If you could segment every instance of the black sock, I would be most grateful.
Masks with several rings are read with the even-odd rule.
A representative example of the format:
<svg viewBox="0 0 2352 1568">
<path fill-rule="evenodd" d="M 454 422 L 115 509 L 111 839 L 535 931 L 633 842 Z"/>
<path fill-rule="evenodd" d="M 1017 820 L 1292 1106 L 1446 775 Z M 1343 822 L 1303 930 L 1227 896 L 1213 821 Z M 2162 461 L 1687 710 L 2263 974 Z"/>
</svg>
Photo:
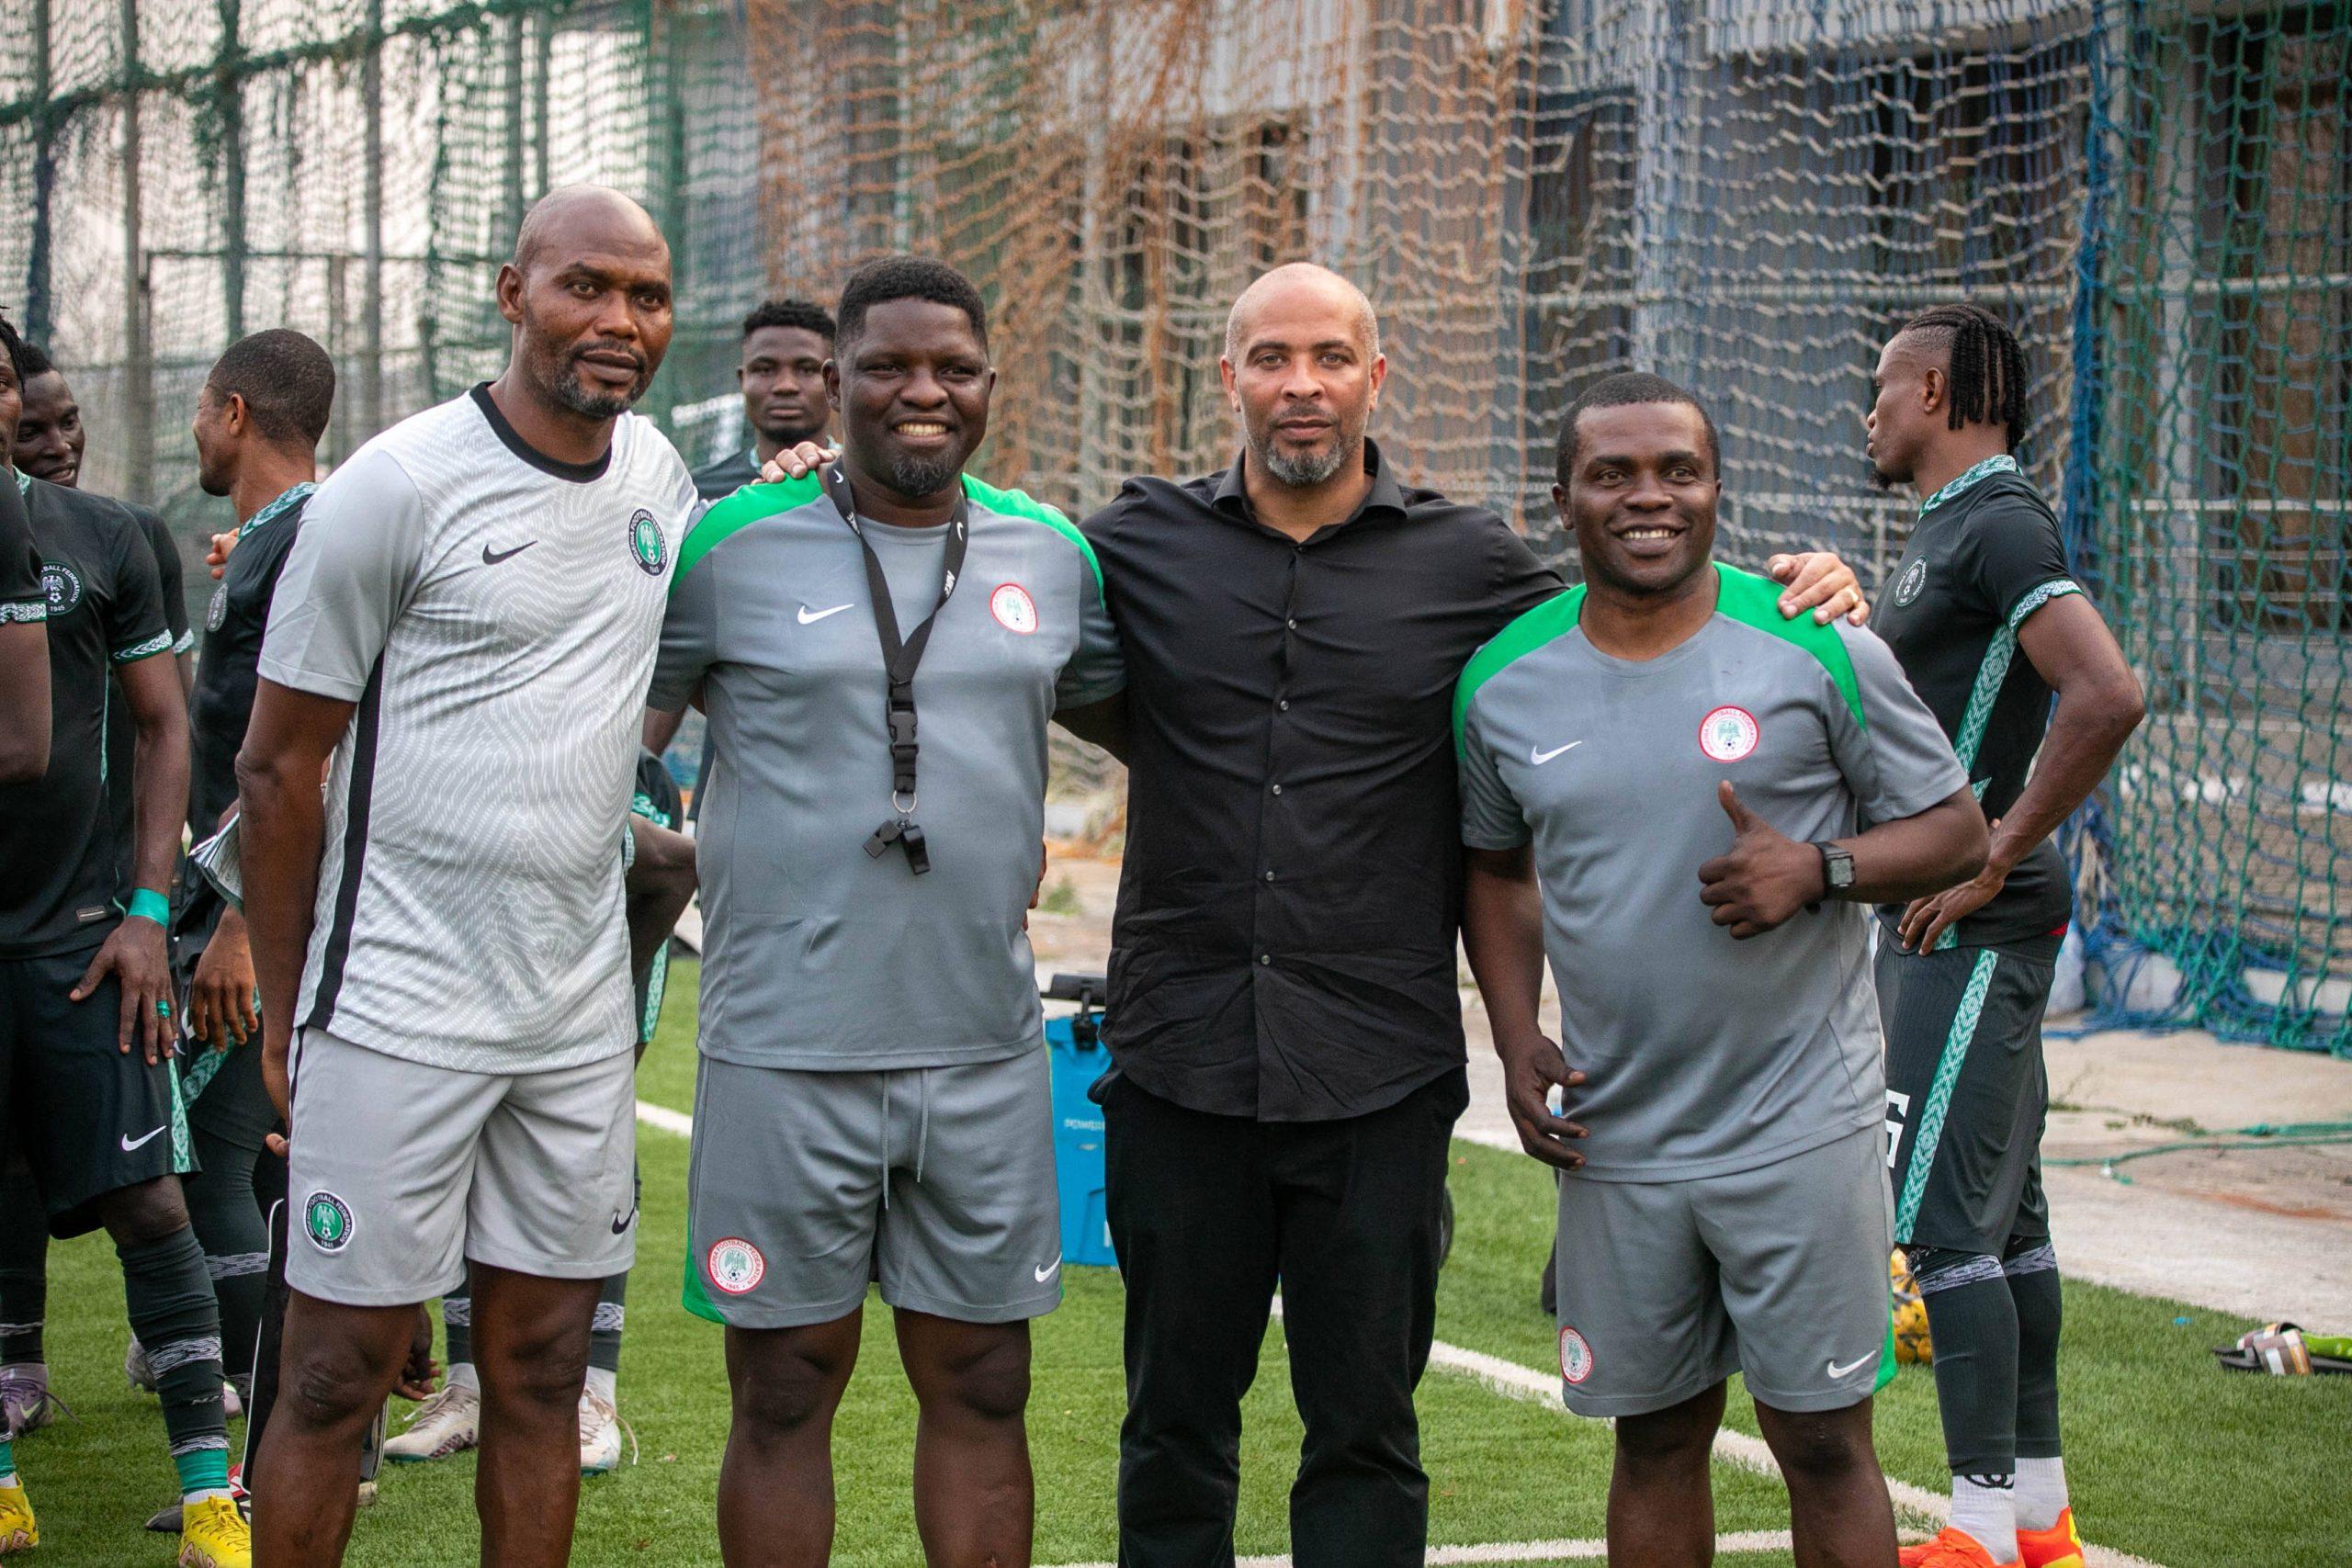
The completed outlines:
<svg viewBox="0 0 2352 1568">
<path fill-rule="evenodd" d="M 1913 1248 L 1909 1254 L 1929 1320 L 1935 1381 L 1950 1468 L 1956 1473 L 1990 1477 L 2013 1474 L 2016 1461 L 2019 1333 L 2018 1314 L 2000 1261 L 1993 1257 L 1931 1248 Z"/>
<path fill-rule="evenodd" d="M 624 1327 L 628 1274 L 624 1271 L 605 1279 L 594 1311 L 588 1359 L 588 1367 L 615 1372 L 618 1371 Z"/>
<path fill-rule="evenodd" d="M 2018 1338 L 2016 1436 L 2018 1452 L 2020 1458 L 2052 1459 L 2061 1456 L 2057 1365 L 2063 1314 L 2060 1278 L 2049 1241 L 2038 1239 L 2023 1245 L 2014 1244 L 2004 1262 L 2005 1275 L 2016 1314 Z"/>
<path fill-rule="evenodd" d="M 193 1480 L 226 1464 L 227 1437 L 222 1401 L 221 1329 L 219 1313 L 201 1249 L 191 1228 L 185 1226 L 160 1241 L 116 1248 L 122 1265 L 130 1325 L 146 1350 L 155 1374 L 170 1450 L 185 1487 L 203 1483 Z"/>
<path fill-rule="evenodd" d="M 43 1335 L 46 1298 L 46 1260 L 49 1239 L 44 1203 L 22 1155 L 12 1153 L 0 1166 L 0 1365 L 44 1362 Z"/>
<path fill-rule="evenodd" d="M 228 1379 L 243 1393 L 250 1393 L 254 1355 L 267 1289 L 267 1228 L 253 1186 L 257 1153 L 210 1135 L 200 1126 L 191 1129 L 200 1173 L 182 1179 L 187 1205 L 216 1295 L 221 1325 L 224 1369 Z"/>
<path fill-rule="evenodd" d="M 470 1339 L 470 1276 L 464 1292 L 444 1296 L 442 1303 L 442 1315 L 445 1342 L 445 1361 L 451 1366 L 471 1362 Z"/>
</svg>

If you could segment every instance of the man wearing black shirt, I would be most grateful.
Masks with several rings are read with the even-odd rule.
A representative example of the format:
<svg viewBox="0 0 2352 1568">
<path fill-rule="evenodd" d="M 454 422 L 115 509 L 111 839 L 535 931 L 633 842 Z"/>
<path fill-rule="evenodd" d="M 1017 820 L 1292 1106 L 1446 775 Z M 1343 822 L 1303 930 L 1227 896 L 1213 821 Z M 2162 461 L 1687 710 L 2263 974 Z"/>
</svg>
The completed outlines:
<svg viewBox="0 0 2352 1568">
<path fill-rule="evenodd" d="M 1454 962 L 1462 880 L 1451 705 L 1456 677 L 1479 645 L 1564 584 L 1496 514 L 1407 484 L 1364 432 L 1385 372 L 1371 306 L 1351 284 L 1320 267 L 1292 265 L 1260 278 L 1233 308 L 1221 370 L 1247 443 L 1232 469 L 1185 483 L 1137 478 L 1083 527 L 1101 561 L 1131 678 L 1123 735 L 1107 735 L 1130 764 L 1128 837 L 1115 924 L 1105 1034 L 1117 1068 L 1105 1081 L 1110 1223 L 1125 1278 L 1128 1394 L 1120 1466 L 1121 1556 L 1131 1568 L 1230 1563 L 1240 1416 L 1278 1277 L 1306 1441 L 1290 1517 L 1301 1568 L 1420 1563 L 1428 1508 L 1412 1397 L 1432 1339 L 1440 1211 L 1450 1128 L 1468 1099 Z M 1792 587 L 1781 609 L 1829 616 L 1860 606 L 1851 576 L 1833 557 L 1774 560 Z"/>
<path fill-rule="evenodd" d="M 2024 425 L 2025 356 L 2007 325 L 1982 307 L 1941 306 L 1915 318 L 1884 346 L 1874 375 L 1868 451 L 1882 484 L 1907 486 L 1921 498 L 1920 513 L 1881 610 L 1880 632 L 1948 734 L 1995 830 L 1985 870 L 1960 886 L 1883 911 L 1876 977 L 1886 1049 L 1896 1242 L 1909 1248 L 1936 1346 L 1935 1372 L 1954 1495 L 1951 1526 L 1931 1543 L 1904 1550 L 1905 1564 L 1947 1568 L 2080 1561 L 2060 1459 L 2056 1371 L 2061 1298 L 2038 1162 L 2047 1097 L 2040 1028 L 2072 902 L 2065 864 L 2050 835 L 2098 786 L 2144 710 L 2140 687 L 2099 615 L 2071 574 L 2056 519 L 2011 456 Z"/>
<path fill-rule="evenodd" d="M 0 1414 L 17 1432 L 47 1423 L 51 1415 L 43 1344 L 48 1235 L 23 1150 L 17 1149 L 0 1168 Z M 12 458 L 18 473 L 70 490 L 78 490 L 87 431 L 65 378 L 40 345 L 21 342 L 22 390 Z M 122 898 L 130 897 L 136 840 L 133 826 L 134 733 L 127 703 L 110 700 L 106 708 L 106 786 Z M 114 502 L 135 518 L 156 565 L 178 674 L 185 692 L 193 668 L 179 556 L 164 520 L 153 510 L 126 502 Z"/>
<path fill-rule="evenodd" d="M 0 1081 L 6 1085 L 8 1134 L 25 1142 L 53 1235 L 74 1235 L 104 1224 L 121 1258 L 131 1331 L 154 1351 L 165 1424 L 186 1506 L 183 1545 L 231 1568 L 250 1562 L 244 1524 L 228 1495 L 218 1311 L 177 1182 L 190 1157 L 174 1063 L 164 894 L 176 856 L 187 781 L 187 717 L 173 669 L 155 564 L 135 521 L 116 504 L 29 478 L 1 466 L 0 481 L 20 489 L 42 563 L 52 690 L 51 768 L 39 783 L 0 787 L 0 882 L 16 892 L 0 919 Z M 101 784 L 108 672 L 117 672 L 135 726 L 136 858 L 127 909 L 118 902 L 117 845 Z M 19 405 L 16 335 L 0 323 L 9 366 L 0 376 L 0 464 L 10 455 Z"/>
<path fill-rule="evenodd" d="M 754 435 L 752 445 L 695 469 L 693 476 L 698 493 L 705 502 L 720 499 L 758 479 L 760 466 L 782 451 L 804 442 L 822 441 L 831 414 L 821 371 L 832 353 L 836 324 L 822 306 L 801 299 L 767 300 L 749 312 L 743 321 L 741 356 L 736 375 L 743 406 L 743 422 Z"/>
<path fill-rule="evenodd" d="M 22 497 L 0 486 L 0 784 L 35 781 L 47 770 L 50 740 L 50 706 L 46 627 L 47 598 Z"/>
<path fill-rule="evenodd" d="M 222 354 L 199 391 L 193 426 L 199 485 L 207 494 L 228 498 L 238 525 L 234 547 L 208 605 L 204 641 L 191 703 L 192 761 L 187 819 L 194 840 L 215 833 L 236 801 L 235 758 L 244 738 L 257 682 L 257 665 L 273 593 L 317 477 L 316 447 L 328 424 L 334 388 L 334 364 L 322 346 L 298 332 L 276 329 L 249 335 Z M 225 905 L 205 878 L 190 875 L 174 920 L 175 966 L 187 999 L 186 1030 L 202 1047 L 186 1075 L 188 1117 L 201 1173 L 187 1184 L 190 1213 L 220 1303 L 227 1377 L 241 1394 L 250 1392 L 253 1357 L 266 1293 L 268 1204 L 283 1191 L 284 1163 L 266 1154 L 266 1138 L 278 1122 L 261 1078 L 254 971 L 243 913 Z"/>
</svg>

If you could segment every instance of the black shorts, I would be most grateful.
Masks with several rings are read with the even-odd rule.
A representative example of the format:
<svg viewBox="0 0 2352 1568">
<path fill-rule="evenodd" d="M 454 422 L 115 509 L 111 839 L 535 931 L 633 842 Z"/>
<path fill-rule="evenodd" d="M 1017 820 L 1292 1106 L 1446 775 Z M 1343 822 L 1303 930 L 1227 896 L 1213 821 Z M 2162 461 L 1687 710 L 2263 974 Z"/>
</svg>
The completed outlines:
<svg viewBox="0 0 2352 1568">
<path fill-rule="evenodd" d="M 257 1034 L 220 1054 L 198 1042 L 184 1044 L 183 1089 L 189 1123 L 209 1136 L 247 1151 L 266 1149 L 267 1134 L 279 1129 L 279 1118 L 267 1094 L 261 1072 L 261 1041 Z"/>
<path fill-rule="evenodd" d="M 265 1150 L 266 1134 L 279 1129 L 279 1119 L 264 1086 L 260 1067 L 260 1038 L 257 1034 L 220 1054 L 200 1041 L 183 1042 L 182 1089 L 190 1122 L 211 1136 L 250 1152 Z M 208 886 L 188 896 L 175 919 L 173 937 L 173 978 L 177 1008 L 185 1018 L 198 963 L 218 923 L 223 906 Z"/>
<path fill-rule="evenodd" d="M 7 1137 L 23 1150 L 43 1200 L 51 1235 L 63 1239 L 98 1228 L 96 1200 L 110 1192 L 195 1168 L 187 1123 L 172 1058 L 150 1066 L 136 1040 L 128 1054 L 118 1049 L 120 984 L 110 976 L 83 1002 L 68 999 L 96 950 L 0 962 L 0 1086 L 5 1086 Z"/>
<path fill-rule="evenodd" d="M 1891 1175 L 1895 1202 L 1895 1242 L 2000 1257 L 2014 1240 L 2048 1238 L 2049 1227 L 2038 1152 L 2049 1099 L 2041 1026 L 2052 983 L 2059 937 L 1996 947 L 1957 947 L 1926 954 L 1905 953 L 1883 931 L 1874 970 L 1885 1046 Z"/>
</svg>

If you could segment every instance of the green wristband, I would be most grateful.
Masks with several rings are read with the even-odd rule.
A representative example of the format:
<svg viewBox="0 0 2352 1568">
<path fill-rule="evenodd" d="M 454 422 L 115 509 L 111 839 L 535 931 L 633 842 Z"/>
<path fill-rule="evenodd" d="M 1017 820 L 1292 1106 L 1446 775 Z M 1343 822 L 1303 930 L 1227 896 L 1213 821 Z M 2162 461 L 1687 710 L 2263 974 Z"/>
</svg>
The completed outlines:
<svg viewBox="0 0 2352 1568">
<path fill-rule="evenodd" d="M 130 918 L 144 918 L 167 928 L 170 917 L 170 906 L 164 896 L 151 889 L 141 888 L 132 893 L 127 913 Z"/>
</svg>

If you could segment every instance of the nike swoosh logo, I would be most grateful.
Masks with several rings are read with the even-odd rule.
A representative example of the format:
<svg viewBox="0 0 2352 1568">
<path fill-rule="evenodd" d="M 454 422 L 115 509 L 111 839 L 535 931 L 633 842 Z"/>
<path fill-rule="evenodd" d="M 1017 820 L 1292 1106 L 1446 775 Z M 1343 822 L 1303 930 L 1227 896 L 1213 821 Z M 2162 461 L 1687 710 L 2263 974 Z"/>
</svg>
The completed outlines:
<svg viewBox="0 0 2352 1568">
<path fill-rule="evenodd" d="M 817 622 L 852 607 L 848 603 L 813 613 L 803 604 L 796 614 L 798 623 L 804 626 Z"/>
<path fill-rule="evenodd" d="M 1580 739 L 1549 750 L 1538 750 L 1531 746 L 1531 762 L 1535 765 L 1542 765 L 1568 750 L 1584 743 Z"/>
<path fill-rule="evenodd" d="M 119 1141 L 122 1151 L 126 1153 L 133 1152 L 161 1134 L 165 1130 L 165 1126 L 159 1126 L 134 1141 L 127 1134 L 119 1134 Z"/>
<path fill-rule="evenodd" d="M 1033 1269 L 1035 1280 L 1041 1283 L 1052 1278 L 1061 1267 L 1062 1259 L 1057 1257 L 1051 1265 Z"/>
<path fill-rule="evenodd" d="M 517 555 L 529 548 L 538 541 L 535 540 L 504 551 L 493 551 L 486 542 L 481 552 L 481 562 L 486 566 L 496 565 Z"/>
<path fill-rule="evenodd" d="M 611 1225 L 612 1234 L 616 1235 L 624 1234 L 634 1221 L 638 1213 L 637 1208 L 633 1207 L 627 1216 L 616 1213 Z"/>
<path fill-rule="evenodd" d="M 1841 1367 L 1833 1360 L 1829 1361 L 1826 1368 L 1828 1377 L 1833 1380 L 1840 1379 L 1875 1359 L 1875 1356 L 1866 1356 Z"/>
</svg>

